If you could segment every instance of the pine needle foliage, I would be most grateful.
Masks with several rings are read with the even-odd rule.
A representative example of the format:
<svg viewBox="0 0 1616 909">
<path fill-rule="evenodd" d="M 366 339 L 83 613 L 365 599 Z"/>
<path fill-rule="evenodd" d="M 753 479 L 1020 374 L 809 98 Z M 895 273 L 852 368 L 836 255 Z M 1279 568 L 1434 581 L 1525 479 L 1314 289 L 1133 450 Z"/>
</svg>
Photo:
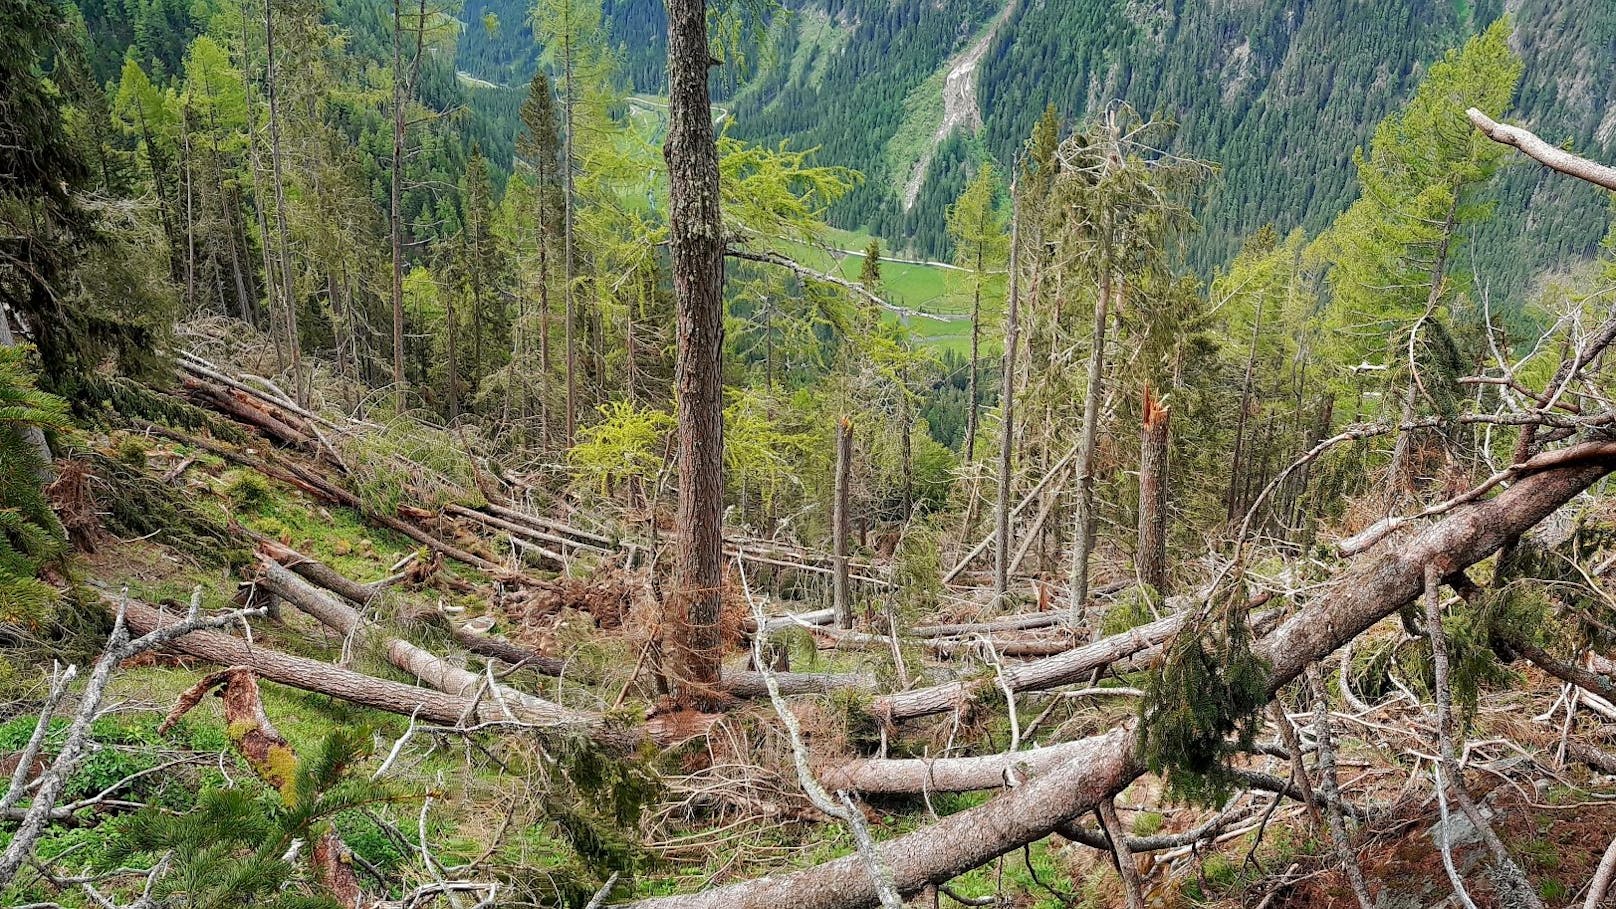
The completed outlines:
<svg viewBox="0 0 1616 909">
<path fill-rule="evenodd" d="M 307 879 L 305 869 L 284 859 L 295 840 L 312 844 L 339 813 L 399 798 L 399 792 L 348 772 L 372 746 L 368 729 L 343 726 L 302 756 L 291 783 L 278 796 L 243 786 L 203 789 L 193 810 L 180 815 L 149 808 L 118 822 L 102 860 L 110 867 L 167 856 L 168 868 L 153 887 L 154 904 L 178 909 L 336 909 L 338 904 Z"/>
<path fill-rule="evenodd" d="M 1167 780 L 1169 796 L 1194 804 L 1213 805 L 1221 803 L 1231 792 L 1233 780 L 1227 761 L 1235 753 L 1250 747 L 1261 725 L 1261 711 L 1267 701 L 1271 666 L 1251 650 L 1252 634 L 1248 621 L 1248 601 L 1243 585 L 1232 585 L 1222 605 L 1202 622 L 1185 627 L 1170 644 L 1160 670 L 1149 679 L 1141 709 L 1141 755 L 1149 769 Z"/>
<path fill-rule="evenodd" d="M 65 550 L 65 533 L 42 491 L 41 478 L 45 465 L 40 454 L 24 433 L 29 429 L 66 430 L 68 423 L 66 403 L 36 388 L 27 364 L 28 349 L 21 347 L 0 348 L 0 623 L 38 628 L 56 600 L 55 590 L 35 577 L 40 569 L 60 557 Z"/>
</svg>

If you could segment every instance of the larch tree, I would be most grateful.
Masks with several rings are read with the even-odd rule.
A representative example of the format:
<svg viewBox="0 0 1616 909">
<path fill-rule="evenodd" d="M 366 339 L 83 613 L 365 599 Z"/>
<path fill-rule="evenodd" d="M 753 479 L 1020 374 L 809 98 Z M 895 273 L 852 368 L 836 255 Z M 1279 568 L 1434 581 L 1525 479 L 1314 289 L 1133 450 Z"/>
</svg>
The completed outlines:
<svg viewBox="0 0 1616 909">
<path fill-rule="evenodd" d="M 1457 403 L 1455 373 L 1459 366 L 1447 308 L 1466 288 L 1466 269 L 1452 268 L 1470 226 L 1491 216 L 1492 206 L 1484 193 L 1507 150 L 1471 128 L 1465 109 L 1502 110 L 1508 106 L 1522 75 L 1522 60 L 1509 46 L 1510 22 L 1503 18 L 1432 66 L 1405 108 L 1379 124 L 1367 152 L 1355 154 L 1361 195 L 1312 246 L 1309 257 L 1328 266 L 1331 322 L 1346 354 L 1383 370 L 1388 382 L 1383 400 L 1396 402 L 1398 420 L 1408 422 L 1423 407 L 1437 413 L 1452 413 Z M 1391 507 L 1413 490 L 1410 461 L 1418 433 L 1400 433 L 1392 452 L 1386 506 Z"/>
<path fill-rule="evenodd" d="M 709 47 L 706 0 L 667 0 L 669 118 L 664 150 L 670 186 L 669 233 L 677 317 L 676 397 L 679 476 L 678 526 L 681 533 L 676 559 L 673 601 L 673 676 L 681 694 L 698 698 L 719 681 L 721 652 L 719 628 L 722 577 L 723 433 L 724 264 L 726 241 L 720 203 L 719 165 L 709 99 L 709 68 L 715 63 Z"/>
</svg>

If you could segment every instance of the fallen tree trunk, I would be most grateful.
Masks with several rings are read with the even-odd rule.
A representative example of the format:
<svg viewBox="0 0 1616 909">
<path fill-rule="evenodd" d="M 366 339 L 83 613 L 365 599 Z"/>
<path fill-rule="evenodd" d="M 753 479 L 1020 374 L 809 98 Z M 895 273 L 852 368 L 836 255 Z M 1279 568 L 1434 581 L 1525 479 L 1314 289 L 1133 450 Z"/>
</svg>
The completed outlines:
<svg viewBox="0 0 1616 909">
<path fill-rule="evenodd" d="M 1263 642 L 1259 652 L 1271 665 L 1270 694 L 1297 677 L 1306 665 L 1323 658 L 1415 598 L 1423 588 L 1426 565 L 1436 563 L 1446 576 L 1486 558 L 1616 468 L 1616 457 L 1595 444 L 1580 447 L 1585 458 L 1569 458 L 1557 466 L 1526 474 L 1498 497 L 1460 507 L 1398 549 L 1355 564 L 1330 589 L 1296 613 Z M 1097 807 L 1101 799 L 1117 794 L 1144 771 L 1137 758 L 1138 737 L 1131 728 L 1088 740 L 1073 758 L 992 800 L 879 846 L 903 894 L 945 882 L 1004 853 L 1044 837 Z M 876 904 L 876 892 L 867 867 L 856 854 L 807 868 L 689 894 L 643 900 L 630 905 L 638 909 L 856 909 Z"/>
<path fill-rule="evenodd" d="M 260 553 L 318 586 L 335 593 L 361 606 L 367 606 L 378 593 L 378 588 L 351 579 L 325 564 L 268 538 L 259 537 L 259 549 Z"/>
<path fill-rule="evenodd" d="M 361 706 L 453 727 L 477 723 L 521 723 L 535 728 L 540 725 L 515 715 L 487 696 L 466 696 L 371 676 L 252 644 L 226 634 L 197 631 L 180 637 L 166 645 L 172 650 L 216 664 L 249 668 L 262 678 L 291 687 L 340 699 Z M 562 724 L 544 725 L 548 732 L 585 734 L 602 745 L 621 750 L 631 749 L 646 739 L 667 746 L 703 733 L 710 718 L 685 712 L 651 716 L 643 726 L 621 727 L 588 714 L 584 728 Z M 128 627 L 141 634 L 179 623 L 181 618 L 131 600 L 126 611 Z M 104 604 L 110 614 L 116 613 L 117 603 L 106 599 Z"/>
<path fill-rule="evenodd" d="M 801 672 L 772 672 L 782 695 L 818 694 L 846 688 L 867 690 L 875 688 L 877 681 L 872 675 L 858 673 L 803 673 Z M 722 687 L 728 694 L 738 697 L 765 697 L 769 695 L 763 673 L 755 671 L 729 671 L 723 676 Z"/>
<path fill-rule="evenodd" d="M 981 622 L 969 622 L 915 626 L 906 632 L 906 636 L 920 638 L 963 636 L 979 634 L 1053 627 L 1064 623 L 1069 617 L 1065 612 L 1047 611 L 1005 617 Z M 1134 585 L 1134 580 L 1113 582 L 1093 589 L 1090 594 L 1096 598 L 1112 596 Z"/>
<path fill-rule="evenodd" d="M 1078 681 L 1098 669 L 1165 641 L 1182 628 L 1187 619 L 1187 614 L 1177 614 L 1047 658 L 1005 666 L 1003 672 L 1004 683 L 1014 692 L 1045 689 Z M 945 712 L 968 701 L 978 689 L 995 685 L 997 680 L 988 678 L 953 682 L 877 697 L 871 702 L 870 713 L 876 717 L 895 721 Z"/>
<path fill-rule="evenodd" d="M 478 633 L 458 624 L 438 610 L 433 609 L 410 615 L 409 620 L 441 629 L 450 635 L 460 646 L 477 655 L 497 659 L 514 666 L 529 668 L 543 675 L 554 677 L 562 676 L 566 668 L 565 660 L 544 655 L 523 646 L 485 634 Z"/>
<path fill-rule="evenodd" d="M 513 536 L 530 540 L 537 543 L 547 543 L 577 549 L 586 549 L 598 552 L 609 552 L 614 551 L 590 542 L 584 542 L 532 527 L 526 524 L 465 507 L 454 503 L 449 503 L 445 509 L 448 513 L 467 518 L 504 531 Z"/>
<path fill-rule="evenodd" d="M 466 722 L 495 722 L 505 718 L 491 702 L 479 703 L 473 699 L 338 668 L 327 663 L 248 644 L 245 640 L 221 633 L 198 631 L 182 636 L 168 645 L 182 654 L 222 665 L 247 667 L 263 678 L 305 691 L 331 696 L 365 707 L 451 726 Z M 127 605 L 127 623 L 140 635 L 181 622 L 180 618 L 131 600 Z M 109 613 L 116 610 L 116 604 L 105 602 Z"/>
<path fill-rule="evenodd" d="M 475 654 L 530 668 L 548 676 L 559 676 L 563 670 L 563 660 L 542 655 L 519 645 L 468 630 L 450 620 L 440 612 L 430 611 L 409 616 L 411 620 L 439 628 L 447 633 L 461 646 Z M 266 538 L 260 538 L 260 552 L 319 587 L 343 597 L 359 606 L 367 606 L 379 591 L 378 585 L 362 583 L 351 579 L 321 562 Z"/>
<path fill-rule="evenodd" d="M 1090 739 L 1019 751 L 974 757 L 930 759 L 859 759 L 819 769 L 818 777 L 829 789 L 888 794 L 931 792 L 964 792 L 1005 787 L 1019 783 L 1026 778 L 1039 775 L 1086 753 Z"/>
<path fill-rule="evenodd" d="M 313 586 L 272 559 L 263 558 L 263 573 L 257 583 L 335 631 L 354 640 L 368 637 L 384 648 L 388 661 L 397 668 L 412 675 L 438 691 L 473 698 L 484 692 L 514 719 L 529 723 L 591 729 L 602 726 L 600 715 L 575 710 L 502 685 L 492 684 L 477 673 L 451 664 L 440 657 L 400 638 L 383 638 L 380 629 L 364 620 L 355 610 Z"/>
</svg>

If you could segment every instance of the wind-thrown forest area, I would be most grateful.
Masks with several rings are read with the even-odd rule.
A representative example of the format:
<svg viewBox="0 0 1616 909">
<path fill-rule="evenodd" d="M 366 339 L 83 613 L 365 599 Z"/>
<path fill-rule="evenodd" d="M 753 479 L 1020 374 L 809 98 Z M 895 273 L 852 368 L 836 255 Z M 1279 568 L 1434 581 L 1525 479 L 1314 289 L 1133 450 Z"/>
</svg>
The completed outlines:
<svg viewBox="0 0 1616 909">
<path fill-rule="evenodd" d="M 0 718 L 0 904 L 21 907 L 541 907 L 663 909 L 1201 906 L 1602 906 L 1616 878 L 1616 509 L 1607 489 L 1616 464 L 1616 247 L 1536 275 L 1519 297 L 1478 278 L 1478 238 L 1508 235 L 1497 194 L 1527 170 L 1587 211 L 1608 204 L 1616 170 L 1519 117 L 1525 26 L 1501 17 L 1436 57 L 1361 146 L 1332 150 L 1356 174 L 1345 204 L 1314 230 L 1248 224 L 1237 254 L 1202 272 L 1190 248 L 1221 167 L 1173 144 L 1175 124 L 1112 98 L 1071 116 L 1040 106 L 1003 161 L 976 155 L 946 209 L 947 263 L 884 255 L 882 238 L 826 222 L 849 194 L 902 192 L 805 145 L 745 141 L 742 60 L 764 53 L 779 24 L 761 4 L 667 0 L 657 43 L 614 44 L 598 0 L 538 0 L 529 22 L 466 22 L 441 0 L 127 3 L 6 0 L 0 28 Z M 538 72 L 517 87 L 455 70 L 457 44 L 531 26 Z M 666 56 L 662 96 L 636 94 L 649 46 Z M 944 285 L 948 309 L 923 310 L 903 284 Z"/>
</svg>

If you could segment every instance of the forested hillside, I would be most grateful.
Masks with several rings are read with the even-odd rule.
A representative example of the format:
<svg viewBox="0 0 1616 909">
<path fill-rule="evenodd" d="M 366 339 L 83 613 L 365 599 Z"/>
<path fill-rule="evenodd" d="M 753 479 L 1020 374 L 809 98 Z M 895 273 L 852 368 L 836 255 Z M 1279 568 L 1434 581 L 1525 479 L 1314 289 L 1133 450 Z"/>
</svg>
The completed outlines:
<svg viewBox="0 0 1616 909">
<path fill-rule="evenodd" d="M 1355 0 L 1151 3 L 825 0 L 802 6 L 655 0 L 2 0 L 0 91 L 0 905 L 25 909 L 940 909 L 1601 907 L 1616 895 L 1616 231 L 1603 231 L 1616 177 L 1610 79 L 1616 14 L 1565 0 L 1491 5 Z"/>
<path fill-rule="evenodd" d="M 1220 178 L 1199 209 L 1203 234 L 1192 244 L 1191 260 L 1204 273 L 1232 258 L 1243 237 L 1264 224 L 1317 231 L 1347 205 L 1356 191 L 1350 153 L 1365 146 L 1375 124 L 1405 99 L 1432 60 L 1504 13 L 1497 0 L 1460 4 L 1444 0 L 1309 0 L 1305 2 L 1015 2 L 978 70 L 981 131 L 961 130 L 942 144 L 912 207 L 904 204 L 903 184 L 942 113 L 941 77 L 946 64 L 1004 4 L 999 2 L 896 3 L 843 0 L 797 4 L 779 17 L 777 53 L 737 77 L 746 80 L 735 100 L 734 133 L 750 139 L 819 148 L 821 162 L 858 167 L 868 181 L 832 207 L 833 222 L 867 229 L 933 259 L 951 254 L 943 213 L 984 158 L 1006 167 L 1046 104 L 1070 120 L 1092 115 L 1114 98 L 1175 122 L 1171 148 L 1221 164 Z M 1565 75 L 1611 67 L 1616 14 L 1608 5 L 1562 0 L 1525 0 L 1509 9 L 1528 74 L 1512 112 L 1551 139 L 1597 155 L 1611 150 L 1610 87 L 1597 79 Z M 1592 254 L 1609 215 L 1598 201 L 1571 197 L 1528 167 L 1502 179 L 1497 192 L 1506 223 L 1525 223 L 1526 230 L 1484 231 L 1479 247 L 1490 253 L 1477 266 L 1506 300 L 1518 296 L 1532 278 Z M 660 91 L 661 77 L 651 53 L 661 22 L 635 3 L 623 3 L 612 17 L 614 35 L 629 48 L 627 71 L 639 90 Z"/>
</svg>

